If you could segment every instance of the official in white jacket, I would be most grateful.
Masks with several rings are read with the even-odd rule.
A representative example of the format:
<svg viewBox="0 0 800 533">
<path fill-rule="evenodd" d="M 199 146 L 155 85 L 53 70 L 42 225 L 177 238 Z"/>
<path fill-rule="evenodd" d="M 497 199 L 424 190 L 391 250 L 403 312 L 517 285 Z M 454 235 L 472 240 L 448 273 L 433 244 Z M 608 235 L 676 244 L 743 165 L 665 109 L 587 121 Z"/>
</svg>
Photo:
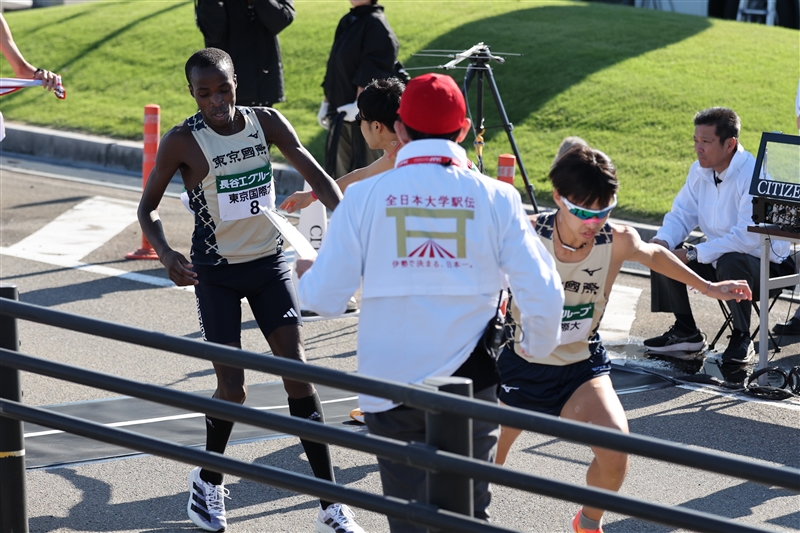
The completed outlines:
<svg viewBox="0 0 800 533">
<path fill-rule="evenodd" d="M 752 222 L 752 196 L 748 193 L 756 159 L 739 144 L 740 119 L 732 109 L 716 107 L 698 112 L 694 118 L 694 144 L 697 160 L 690 168 L 685 184 L 675 198 L 671 211 L 665 215 L 663 225 L 651 241 L 666 247 L 698 274 L 711 281 L 745 279 L 756 296 L 760 269 L 760 244 L 758 235 L 747 231 Z M 645 347 L 652 352 L 701 351 L 705 345 L 705 339 L 694 321 L 685 285 L 652 271 L 651 276 L 652 312 L 672 312 L 675 316 L 675 324 L 664 334 L 644 341 Z M 723 363 L 743 364 L 751 362 L 755 355 L 750 337 L 751 301 L 727 301 L 733 317 L 733 335 L 722 356 Z M 771 268 L 777 270 L 789 253 L 789 242 L 774 241 L 770 253 Z M 699 244 L 682 247 L 683 242 L 697 226 L 707 239 Z"/>
<path fill-rule="evenodd" d="M 299 294 L 305 305 L 322 315 L 339 315 L 349 299 L 363 281 L 358 337 L 358 373 L 405 383 L 420 383 L 428 377 L 464 376 L 473 379 L 474 396 L 495 403 L 498 380 L 494 359 L 479 340 L 496 312 L 504 274 L 511 285 L 525 331 L 532 332 L 521 345 L 528 357 L 542 357 L 551 353 L 560 338 L 560 310 L 564 298 L 561 282 L 552 259 L 532 230 L 516 189 L 474 171 L 460 143 L 470 128 L 463 95 L 452 77 L 429 73 L 411 80 L 403 94 L 394 131 L 405 145 L 398 153 L 394 169 L 351 186 L 333 215 L 316 263 L 300 279 Z M 385 399 L 361 394 L 358 400 L 371 433 L 407 441 L 425 441 L 425 413 Z M 378 458 L 384 494 L 410 500 L 425 501 L 425 471 Z M 497 424 L 473 420 L 473 457 L 492 462 L 499 432 Z M 475 517 L 486 519 L 490 496 L 487 482 L 475 482 Z M 426 531 L 422 528 L 389 517 L 392 531 Z"/>
</svg>

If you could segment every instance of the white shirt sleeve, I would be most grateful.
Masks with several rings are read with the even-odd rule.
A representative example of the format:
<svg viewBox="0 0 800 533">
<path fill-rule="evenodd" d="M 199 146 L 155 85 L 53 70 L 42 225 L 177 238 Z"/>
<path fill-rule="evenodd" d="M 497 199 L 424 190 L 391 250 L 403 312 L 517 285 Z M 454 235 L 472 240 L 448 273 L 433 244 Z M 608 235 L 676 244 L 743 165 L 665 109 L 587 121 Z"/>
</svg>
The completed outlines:
<svg viewBox="0 0 800 533">
<path fill-rule="evenodd" d="M 338 316 L 345 312 L 348 301 L 359 287 L 363 268 L 362 247 L 359 238 L 358 209 L 355 200 L 357 195 L 351 193 L 341 201 L 334 212 L 315 263 L 301 278 L 299 282 L 298 293 L 302 306 L 323 316 Z"/>
<path fill-rule="evenodd" d="M 662 226 L 657 232 L 655 238 L 665 241 L 670 249 L 674 249 L 679 243 L 683 242 L 698 225 L 698 210 L 699 202 L 693 178 L 691 168 L 686 181 L 673 202 L 671 209 L 664 217 Z"/>
<path fill-rule="evenodd" d="M 501 221 L 499 229 L 500 251 L 500 268 L 506 275 L 511 286 L 513 297 L 521 315 L 518 319 L 524 333 L 521 348 L 531 359 L 549 356 L 559 343 L 561 334 L 561 312 L 564 302 L 563 286 L 553 259 L 539 239 L 525 213 L 518 194 L 513 192 L 507 216 Z"/>
</svg>

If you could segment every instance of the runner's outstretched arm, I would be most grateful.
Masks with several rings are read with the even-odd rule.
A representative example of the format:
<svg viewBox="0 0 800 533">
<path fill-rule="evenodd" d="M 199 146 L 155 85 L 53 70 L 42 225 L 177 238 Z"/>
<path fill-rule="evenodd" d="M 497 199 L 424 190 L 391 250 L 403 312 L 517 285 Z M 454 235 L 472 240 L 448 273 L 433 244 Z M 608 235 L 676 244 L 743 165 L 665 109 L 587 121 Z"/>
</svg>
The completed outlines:
<svg viewBox="0 0 800 533">
<path fill-rule="evenodd" d="M 300 142 L 294 129 L 281 113 L 271 108 L 256 108 L 256 113 L 267 138 L 267 142 L 275 145 L 289 162 L 310 185 L 322 203 L 331 210 L 335 209 L 342 197 L 341 192 L 332 178 L 328 175 Z"/>
<path fill-rule="evenodd" d="M 638 262 L 645 266 L 670 278 L 694 288 L 701 293 L 710 297 L 720 300 L 752 300 L 752 292 L 745 280 L 729 280 L 713 283 L 704 279 L 690 269 L 674 254 L 662 246 L 654 243 L 644 243 L 634 229 L 627 227 L 623 231 L 618 225 L 614 228 L 619 231 L 614 235 L 614 245 L 620 244 L 626 252 L 627 260 Z"/>
<path fill-rule="evenodd" d="M 394 162 L 386 157 L 382 157 L 365 167 L 357 169 L 335 180 L 337 185 L 343 193 L 348 186 L 352 184 L 386 171 L 391 170 L 394 166 Z M 291 213 L 309 206 L 314 200 L 310 192 L 304 191 L 298 191 L 287 197 L 279 207 L 284 210 Z"/>
</svg>

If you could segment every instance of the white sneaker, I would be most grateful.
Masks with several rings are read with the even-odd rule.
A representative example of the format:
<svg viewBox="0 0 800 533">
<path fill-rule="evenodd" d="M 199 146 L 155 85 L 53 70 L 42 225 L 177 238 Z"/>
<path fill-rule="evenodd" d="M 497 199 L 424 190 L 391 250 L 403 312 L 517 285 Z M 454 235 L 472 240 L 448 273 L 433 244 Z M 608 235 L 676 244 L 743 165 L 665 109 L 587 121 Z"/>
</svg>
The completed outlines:
<svg viewBox="0 0 800 533">
<path fill-rule="evenodd" d="M 200 468 L 198 467 L 189 473 L 189 499 L 187 505 L 187 512 L 189 517 L 195 525 L 207 531 L 220 532 L 225 531 L 227 523 L 225 515 L 224 499 L 228 497 L 229 491 L 222 485 L 214 485 L 205 481 L 200 478 Z"/>
<path fill-rule="evenodd" d="M 348 302 L 346 307 L 345 314 L 354 313 L 358 311 L 359 311 L 359 306 L 355 298 L 351 297 Z"/>
<path fill-rule="evenodd" d="M 339 503 L 333 503 L 325 510 L 320 508 L 316 522 L 316 531 L 319 533 L 367 533 L 355 522 L 353 512 L 347 505 Z"/>
</svg>

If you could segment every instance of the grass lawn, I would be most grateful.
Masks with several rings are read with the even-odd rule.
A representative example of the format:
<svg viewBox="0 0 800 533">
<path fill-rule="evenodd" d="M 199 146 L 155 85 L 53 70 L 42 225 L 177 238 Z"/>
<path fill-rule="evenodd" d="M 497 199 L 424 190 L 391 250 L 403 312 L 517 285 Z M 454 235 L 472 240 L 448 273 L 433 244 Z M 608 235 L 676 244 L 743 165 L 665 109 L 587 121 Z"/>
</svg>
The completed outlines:
<svg viewBox="0 0 800 533">
<path fill-rule="evenodd" d="M 800 31 L 580 1 L 532 0 L 431 1 L 383 0 L 388 18 L 401 43 L 401 59 L 407 67 L 431 67 L 447 60 L 411 56 L 421 49 L 464 49 L 483 41 L 499 56 L 503 52 L 524 54 L 491 65 L 526 168 L 542 205 L 551 199 L 546 174 L 561 138 L 577 134 L 610 155 L 617 165 L 622 188 L 617 216 L 658 223 L 682 184 L 693 157 L 691 116 L 698 110 L 715 105 L 729 106 L 739 112 L 743 123 L 742 144 L 755 153 L 762 131 L 795 132 L 794 101 L 800 67 Z M 137 0 L 94 2 L 5 14 L 19 46 L 30 63 L 62 73 L 69 96 L 65 102 L 31 88 L 0 99 L 0 109 L 8 120 L 129 139 L 141 138 L 143 105 L 157 102 L 162 108 L 162 132 L 196 110 L 187 91 L 182 67 L 190 54 L 204 45 L 194 22 L 191 1 Z M 345 0 L 298 0 L 296 21 L 281 34 L 288 102 L 276 106 L 292 121 L 302 141 L 322 161 L 324 132 L 316 123 L 316 112 L 323 95 L 320 86 L 336 23 L 350 6 Z M 494 175 L 498 154 L 511 152 L 487 86 L 484 91 L 487 134 L 484 155 L 488 175 Z M 474 114 L 477 85 L 475 81 L 469 91 Z M 464 69 L 449 72 L 461 83 Z M 3 62 L 1 76 L 13 75 Z M 413 76 L 433 69 L 411 70 Z"/>
</svg>

